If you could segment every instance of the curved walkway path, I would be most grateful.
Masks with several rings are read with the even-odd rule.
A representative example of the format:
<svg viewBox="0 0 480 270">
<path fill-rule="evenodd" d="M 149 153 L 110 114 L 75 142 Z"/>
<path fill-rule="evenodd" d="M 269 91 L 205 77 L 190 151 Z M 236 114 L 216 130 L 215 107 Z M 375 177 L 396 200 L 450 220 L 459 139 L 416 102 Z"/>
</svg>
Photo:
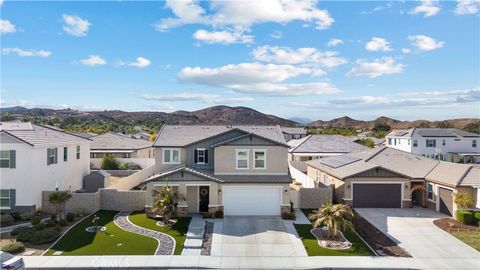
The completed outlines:
<svg viewBox="0 0 480 270">
<path fill-rule="evenodd" d="M 173 255 L 175 248 L 175 240 L 170 236 L 166 234 L 148 229 L 140 227 L 132 223 L 128 218 L 128 217 L 131 212 L 120 212 L 114 217 L 114 221 L 117 226 L 126 231 L 142 235 L 156 239 L 158 243 L 158 246 L 156 250 L 155 255 Z"/>
</svg>

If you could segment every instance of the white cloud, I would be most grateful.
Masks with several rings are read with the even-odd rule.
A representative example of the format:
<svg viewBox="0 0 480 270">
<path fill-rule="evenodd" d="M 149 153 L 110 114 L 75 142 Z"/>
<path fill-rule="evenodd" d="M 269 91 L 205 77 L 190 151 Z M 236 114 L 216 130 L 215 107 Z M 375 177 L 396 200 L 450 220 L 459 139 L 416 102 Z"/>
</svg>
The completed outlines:
<svg viewBox="0 0 480 270">
<path fill-rule="evenodd" d="M 413 14 L 419 14 L 423 13 L 425 18 L 426 17 L 430 17 L 436 15 L 440 10 L 439 1 L 437 0 L 422 0 L 420 5 L 417 6 L 408 13 Z"/>
<path fill-rule="evenodd" d="M 210 9 L 213 13 L 209 14 L 195 1 L 178 1 L 168 0 L 167 5 L 177 17 L 163 19 L 155 26 L 158 31 L 166 31 L 169 29 L 187 24 L 204 24 L 211 25 L 215 27 L 232 27 L 238 30 L 248 30 L 251 26 L 255 24 L 271 22 L 285 24 L 294 21 L 304 21 L 314 24 L 316 29 L 324 29 L 329 27 L 335 22 L 327 10 L 322 10 L 317 7 L 318 0 L 295 0 L 291 1 L 273 0 L 256 1 L 252 0 L 244 1 L 216 1 L 210 2 Z"/>
<path fill-rule="evenodd" d="M 205 30 L 201 29 L 196 31 L 193 35 L 194 38 L 198 40 L 209 44 L 218 43 L 224 44 L 245 43 L 252 43 L 255 37 L 251 35 L 245 35 L 239 31 L 232 31 L 234 32 L 223 30 L 225 31 L 212 31 L 212 32 Z"/>
<path fill-rule="evenodd" d="M 15 33 L 16 31 L 16 26 L 9 21 L 10 20 L 0 20 L 0 33 L 2 34 L 11 33 Z"/>
<path fill-rule="evenodd" d="M 375 59 L 371 62 L 366 61 L 361 59 L 356 61 L 356 66 L 351 69 L 347 74 L 347 76 L 367 76 L 371 78 L 375 78 L 380 76 L 399 73 L 402 73 L 405 65 L 401 64 L 396 64 L 394 59 L 391 57 L 383 57 L 381 58 Z"/>
<path fill-rule="evenodd" d="M 480 10 L 480 0 L 458 0 L 457 3 L 455 10 L 455 14 L 460 15 L 466 15 L 477 14 Z"/>
<path fill-rule="evenodd" d="M 416 47 L 418 50 L 425 51 L 429 51 L 443 47 L 443 45 L 446 43 L 442 41 L 438 41 L 430 37 L 423 35 L 416 35 L 412 36 L 408 36 L 408 40 L 412 42 L 412 45 Z"/>
<path fill-rule="evenodd" d="M 366 11 L 361 11 L 360 14 L 365 15 L 371 14 L 377 12 L 387 9 L 391 8 L 392 7 L 394 3 L 392 2 L 387 2 L 385 5 L 381 6 L 374 7 L 373 9 Z"/>
<path fill-rule="evenodd" d="M 407 48 L 403 48 L 401 49 L 402 53 L 407 54 L 411 53 L 411 49 Z"/>
<path fill-rule="evenodd" d="M 334 47 L 340 45 L 344 43 L 341 39 L 330 39 L 327 44 L 328 47 Z"/>
<path fill-rule="evenodd" d="M 298 67 L 290 65 L 263 64 L 257 63 L 242 63 L 235 65 L 230 65 L 214 68 L 188 67 L 181 70 L 178 74 L 179 79 L 183 81 L 210 86 L 230 89 L 236 92 L 253 94 L 270 95 L 300 95 L 334 93 L 340 91 L 328 82 L 302 83 L 283 83 L 287 80 L 301 75 L 313 73 L 310 68 Z"/>
<path fill-rule="evenodd" d="M 107 64 L 107 62 L 105 59 L 98 55 L 90 55 L 85 59 L 80 60 L 80 63 L 84 65 L 90 66 L 103 65 Z"/>
<path fill-rule="evenodd" d="M 197 101 L 206 103 L 211 104 L 227 104 L 242 103 L 251 102 L 255 100 L 250 97 L 228 97 L 226 98 L 216 94 L 195 93 L 189 92 L 181 93 L 166 95 L 142 95 L 141 97 L 146 100 L 165 101 L 171 101 L 175 102 L 182 101 Z"/>
<path fill-rule="evenodd" d="M 2 7 L 4 2 L 4 0 L 0 0 L 0 7 Z"/>
<path fill-rule="evenodd" d="M 365 49 L 369 51 L 390 51 L 392 50 L 390 46 L 390 44 L 386 39 L 377 37 L 373 37 L 370 41 L 365 44 Z"/>
<path fill-rule="evenodd" d="M 279 39 L 283 37 L 283 33 L 282 32 L 277 30 L 278 31 L 275 31 L 270 35 L 272 38 Z"/>
<path fill-rule="evenodd" d="M 267 46 L 256 47 L 253 52 L 254 59 L 258 61 L 268 62 L 280 64 L 287 64 L 294 65 L 298 64 L 307 66 L 320 67 L 325 67 L 329 68 L 338 66 L 347 63 L 346 59 L 339 57 L 337 52 L 330 51 L 322 52 L 314 48 L 306 48 L 292 49 L 288 47 L 278 47 L 265 45 Z"/>
<path fill-rule="evenodd" d="M 143 57 L 138 57 L 137 56 L 136 61 L 127 63 L 122 61 L 117 62 L 118 65 L 122 66 L 126 65 L 135 67 L 139 68 L 143 68 L 147 67 L 151 65 L 151 61 L 150 60 Z"/>
<path fill-rule="evenodd" d="M 13 53 L 14 53 L 21 57 L 40 57 L 44 58 L 50 56 L 51 54 L 51 52 L 50 51 L 40 50 L 25 50 L 18 48 L 3 48 L 2 50 L 2 54 L 7 55 Z"/>
<path fill-rule="evenodd" d="M 86 36 L 87 33 L 91 25 L 91 23 L 87 20 L 74 15 L 63 14 L 62 16 L 64 25 L 63 26 L 63 30 L 67 33 L 71 35 L 80 37 L 82 36 Z"/>
<path fill-rule="evenodd" d="M 153 110 L 166 110 L 170 111 L 175 109 L 175 107 L 169 104 L 150 104 L 148 105 L 147 106 L 147 107 Z"/>
</svg>

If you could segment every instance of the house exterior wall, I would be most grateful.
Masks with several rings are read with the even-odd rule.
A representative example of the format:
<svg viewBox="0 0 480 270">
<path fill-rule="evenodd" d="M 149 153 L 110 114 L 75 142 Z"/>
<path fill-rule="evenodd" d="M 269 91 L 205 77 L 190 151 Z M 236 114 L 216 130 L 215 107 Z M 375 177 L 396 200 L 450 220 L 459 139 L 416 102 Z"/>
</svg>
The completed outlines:
<svg viewBox="0 0 480 270">
<path fill-rule="evenodd" d="M 172 168 L 178 167 L 179 165 L 186 164 L 187 157 L 187 153 L 185 148 L 179 147 L 158 147 L 156 148 L 155 149 L 155 169 L 157 172 L 161 172 Z M 178 164 L 164 164 L 163 161 L 163 149 L 179 149 L 180 151 L 180 163 Z"/>
<path fill-rule="evenodd" d="M 40 209 L 42 205 L 42 191 L 53 191 L 58 187 L 59 190 L 69 190 L 73 191 L 82 189 L 83 177 L 89 173 L 89 160 L 90 145 L 88 142 L 79 144 L 59 144 L 53 147 L 58 148 L 57 164 L 53 164 L 47 165 L 47 147 L 33 147 L 15 139 L 6 134 L 2 134 L 0 140 L 0 150 L 16 150 L 16 168 L 1 168 L 0 171 L 1 176 L 0 189 L 15 189 L 15 204 L 9 209 L 2 209 L 2 210 L 14 212 L 24 206 L 35 206 L 36 209 Z M 64 162 L 63 155 L 63 148 L 68 146 L 68 159 Z M 80 159 L 76 159 L 76 146 L 80 145 Z"/>
<path fill-rule="evenodd" d="M 280 146 L 263 146 L 241 145 L 227 145 L 215 147 L 214 173 L 219 175 L 224 174 L 258 174 L 256 175 L 268 174 L 287 175 L 288 173 L 287 148 Z M 249 150 L 249 169 L 236 169 L 236 151 L 241 149 Z M 266 169 L 254 169 L 254 150 L 266 150 Z"/>
</svg>

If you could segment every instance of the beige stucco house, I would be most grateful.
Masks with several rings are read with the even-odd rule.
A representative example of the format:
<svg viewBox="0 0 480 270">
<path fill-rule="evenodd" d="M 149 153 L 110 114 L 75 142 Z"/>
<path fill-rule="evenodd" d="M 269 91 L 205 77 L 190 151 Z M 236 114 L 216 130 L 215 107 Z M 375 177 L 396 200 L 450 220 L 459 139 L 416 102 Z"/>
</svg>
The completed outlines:
<svg viewBox="0 0 480 270">
<path fill-rule="evenodd" d="M 177 209 L 179 215 L 184 215 L 188 213 L 224 211 L 224 215 L 278 215 L 283 211 L 288 211 L 290 204 L 289 198 L 287 194 L 289 185 L 292 181 L 289 172 L 287 160 L 287 152 L 288 148 L 281 130 L 279 126 L 180 126 L 166 125 L 160 131 L 154 144 L 155 150 L 155 163 L 157 174 L 142 183 L 147 188 L 147 210 L 151 207 L 153 200 L 152 191 L 168 184 L 179 199 Z"/>
<path fill-rule="evenodd" d="M 476 199 L 477 208 L 479 202 L 480 170 L 472 166 L 452 163 L 426 158 L 388 147 L 383 147 L 377 149 L 317 160 L 307 162 L 307 174 L 317 181 L 333 187 L 335 196 L 334 201 L 345 203 L 355 208 L 406 208 L 416 205 L 430 208 L 439 212 L 452 216 L 458 208 L 454 201 L 454 192 L 466 192 Z"/>
</svg>

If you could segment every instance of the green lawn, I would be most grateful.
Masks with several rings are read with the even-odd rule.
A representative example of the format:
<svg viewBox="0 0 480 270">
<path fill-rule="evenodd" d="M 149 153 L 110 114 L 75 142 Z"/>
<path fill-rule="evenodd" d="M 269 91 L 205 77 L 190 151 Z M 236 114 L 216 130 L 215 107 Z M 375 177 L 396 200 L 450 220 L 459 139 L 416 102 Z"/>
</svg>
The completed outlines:
<svg viewBox="0 0 480 270">
<path fill-rule="evenodd" d="M 147 218 L 146 214 L 142 211 L 143 212 L 137 211 L 139 212 L 134 212 L 129 215 L 129 220 L 138 226 L 157 231 L 167 234 L 171 236 L 175 239 L 176 245 L 174 255 L 180 255 L 183 249 L 183 246 L 191 219 L 191 217 L 184 217 L 176 218 L 177 222 L 171 227 L 161 227 L 156 225 L 157 221 L 153 219 Z"/>
<path fill-rule="evenodd" d="M 477 250 L 480 251 L 480 232 L 476 231 L 475 232 L 471 231 L 461 231 L 457 232 L 451 232 L 451 234 L 465 243 Z"/>
<path fill-rule="evenodd" d="M 309 231 L 313 228 L 312 225 L 304 224 L 294 224 L 296 230 L 298 234 L 302 239 L 302 241 L 309 256 L 373 256 L 374 254 L 361 238 L 356 234 L 353 230 L 349 229 L 343 232 L 344 236 L 352 243 L 352 247 L 348 249 L 342 250 L 337 250 L 324 248 L 319 245 L 317 238 Z M 301 209 L 304 214 L 308 217 L 308 215 L 313 209 Z"/>
<path fill-rule="evenodd" d="M 56 251 L 63 251 L 62 255 L 153 255 L 157 247 L 158 243 L 155 239 L 125 231 L 114 224 L 113 218 L 117 212 L 113 211 L 102 211 L 95 213 L 100 219 L 98 224 L 106 227 L 106 232 L 88 233 L 84 229 L 92 225 L 91 221 L 93 215 L 88 217 L 84 220 L 75 226 L 65 234 L 61 238 L 54 246 L 47 251 L 45 255 L 52 255 Z"/>
</svg>

